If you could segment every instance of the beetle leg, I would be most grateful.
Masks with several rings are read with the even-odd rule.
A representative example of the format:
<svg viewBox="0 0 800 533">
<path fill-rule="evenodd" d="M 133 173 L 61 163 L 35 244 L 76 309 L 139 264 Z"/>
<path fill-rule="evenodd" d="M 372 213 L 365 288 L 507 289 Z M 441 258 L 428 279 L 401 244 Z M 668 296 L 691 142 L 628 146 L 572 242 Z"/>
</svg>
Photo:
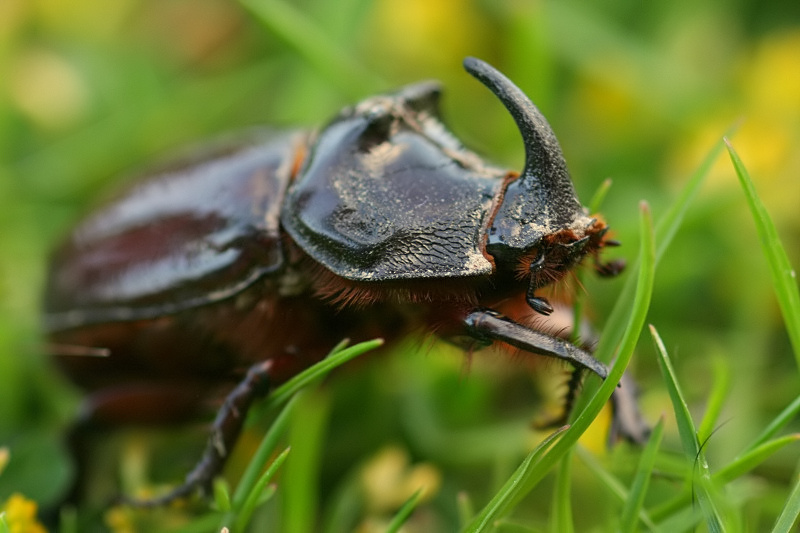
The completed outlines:
<svg viewBox="0 0 800 533">
<path fill-rule="evenodd" d="M 227 395 L 212 424 L 209 439 L 202 457 L 195 467 L 187 476 L 183 484 L 162 496 L 145 500 L 125 499 L 125 503 L 144 507 L 161 506 L 190 495 L 198 488 L 208 490 L 214 477 L 220 472 L 241 431 L 247 413 L 254 400 L 265 395 L 270 390 L 269 372 L 272 361 L 262 361 L 250 367 L 244 379 Z"/>
<path fill-rule="evenodd" d="M 529 306 L 535 311 L 543 315 L 548 316 L 555 310 L 546 299 L 535 295 L 535 290 L 538 288 L 535 281 L 537 273 L 543 269 L 545 264 L 545 255 L 541 250 L 536 259 L 532 261 L 529 268 L 531 277 L 531 281 L 527 290 L 526 296 L 526 300 Z"/>
<path fill-rule="evenodd" d="M 634 443 L 644 444 L 650 434 L 651 429 L 643 417 L 639 409 L 637 399 L 638 393 L 636 383 L 626 372 L 620 380 L 620 384 L 614 391 L 611 397 L 611 403 L 613 411 L 612 424 L 609 433 L 609 444 L 621 439 Z"/>
<path fill-rule="evenodd" d="M 569 377 L 565 383 L 567 390 L 561 399 L 561 410 L 559 414 L 553 415 L 543 420 L 536 420 L 533 426 L 537 429 L 545 429 L 563 426 L 568 423 L 568 419 L 572 411 L 576 397 L 582 383 L 583 372 L 581 368 L 573 368 L 568 372 Z"/>
<path fill-rule="evenodd" d="M 608 374 L 607 367 L 587 352 L 568 342 L 528 328 L 492 310 L 486 309 L 472 311 L 464 320 L 468 334 L 480 341 L 501 341 L 528 352 L 561 359 L 568 361 L 579 367 L 587 368 L 605 380 Z"/>
</svg>

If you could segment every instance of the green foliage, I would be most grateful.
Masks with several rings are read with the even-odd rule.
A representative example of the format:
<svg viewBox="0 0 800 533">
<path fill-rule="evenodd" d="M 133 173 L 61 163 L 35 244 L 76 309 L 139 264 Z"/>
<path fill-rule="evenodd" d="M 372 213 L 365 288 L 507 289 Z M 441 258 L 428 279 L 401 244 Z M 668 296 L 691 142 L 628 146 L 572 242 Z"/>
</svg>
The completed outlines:
<svg viewBox="0 0 800 533">
<path fill-rule="evenodd" d="M 0 478 L 0 504 L 30 513 L 33 501 L 62 519 L 54 530 L 81 531 L 102 522 L 113 530 L 218 531 L 408 531 L 691 531 L 792 531 L 800 511 L 797 452 L 800 348 L 800 297 L 798 293 L 800 166 L 796 148 L 800 133 L 800 11 L 793 2 L 671 2 L 644 5 L 626 0 L 515 2 L 440 0 L 300 0 L 181 0 L 116 2 L 0 1 L 0 447 L 11 451 Z M 183 145 L 253 124 L 317 126 L 357 99 L 427 77 L 442 80 L 444 119 L 469 146 L 514 169 L 521 166 L 520 134 L 499 104 L 460 69 L 464 55 L 484 57 L 521 85 L 547 116 L 562 143 L 580 197 L 602 215 L 624 247 L 603 252 L 603 258 L 626 257 L 630 266 L 618 280 L 597 280 L 587 267 L 563 293 L 575 293 L 575 313 L 590 320 L 576 328 L 576 337 L 590 340 L 593 328 L 600 332 L 595 352 L 613 367 L 607 382 L 588 377 L 567 427 L 551 432 L 533 431 L 530 422 L 541 406 L 536 386 L 561 380 L 561 365 L 528 367 L 490 353 L 469 358 L 446 345 L 413 338 L 344 364 L 376 343 L 337 348 L 324 363 L 286 384 L 258 407 L 212 502 L 152 511 L 55 508 L 73 473 L 61 436 L 78 408 L 79 395 L 56 372 L 40 338 L 38 311 L 49 250 L 81 215 L 131 171 Z M 183 440 L 203 444 L 202 431 L 163 438 L 168 459 L 159 462 L 160 440 L 142 452 L 142 436 L 123 437 L 99 494 L 117 479 L 135 485 L 148 477 L 174 484 L 183 472 L 168 458 L 193 456 Z M 645 446 L 606 446 L 608 398 L 625 368 L 639 383 L 645 417 L 658 422 Z M 637 341 L 647 321 L 655 343 Z M 720 158 L 726 137 L 732 166 Z M 145 464 L 134 477 L 122 464 Z M 8 512 L 0 527 L 13 531 Z"/>
</svg>

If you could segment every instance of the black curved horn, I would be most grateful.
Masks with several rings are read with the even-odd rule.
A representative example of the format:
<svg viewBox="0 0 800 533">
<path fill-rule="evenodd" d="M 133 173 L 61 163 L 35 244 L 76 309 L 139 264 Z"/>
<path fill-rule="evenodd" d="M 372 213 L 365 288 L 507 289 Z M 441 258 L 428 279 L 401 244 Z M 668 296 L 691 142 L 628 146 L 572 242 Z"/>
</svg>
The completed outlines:
<svg viewBox="0 0 800 533">
<path fill-rule="evenodd" d="M 492 66 L 476 58 L 469 57 L 464 60 L 464 68 L 494 93 L 511 113 L 522 135 L 525 147 L 526 161 L 519 179 L 510 184 L 505 193 L 503 205 L 497 215 L 489 236 L 488 251 L 497 258 L 531 248 L 537 244 L 539 238 L 555 228 L 562 229 L 585 214 L 583 208 L 578 200 L 558 141 L 550 125 L 535 105 L 514 83 Z"/>
<path fill-rule="evenodd" d="M 480 81 L 496 95 L 512 115 L 523 137 L 525 148 L 526 160 L 522 175 L 535 174 L 543 183 L 555 180 L 561 181 L 565 180 L 572 186 L 560 146 L 551 127 L 545 118 L 524 92 L 499 71 L 485 62 L 473 57 L 467 57 L 464 61 L 464 67 L 473 76 Z"/>
</svg>

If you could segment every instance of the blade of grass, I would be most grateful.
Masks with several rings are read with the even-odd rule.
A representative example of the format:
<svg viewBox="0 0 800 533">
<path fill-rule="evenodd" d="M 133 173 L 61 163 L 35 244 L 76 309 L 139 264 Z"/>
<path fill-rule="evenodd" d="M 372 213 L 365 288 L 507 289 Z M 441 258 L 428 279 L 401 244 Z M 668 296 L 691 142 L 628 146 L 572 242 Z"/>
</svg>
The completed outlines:
<svg viewBox="0 0 800 533">
<path fill-rule="evenodd" d="M 798 289 L 796 272 L 792 267 L 769 214 L 758 196 L 749 174 L 740 158 L 729 141 L 725 139 L 726 146 L 744 192 L 755 223 L 762 249 L 768 263 L 772 283 L 793 349 L 798 367 L 800 367 L 800 293 Z"/>
<path fill-rule="evenodd" d="M 231 497 L 230 488 L 227 482 L 224 478 L 218 477 L 213 481 L 213 493 L 215 505 L 218 510 L 224 513 L 231 511 Z"/>
<path fill-rule="evenodd" d="M 658 362 L 663 374 L 672 403 L 683 448 L 688 461 L 696 465 L 699 471 L 698 484 L 700 488 L 698 498 L 704 513 L 709 530 L 713 532 L 725 531 L 724 529 L 719 510 L 714 503 L 710 494 L 710 475 L 709 468 L 697 437 L 695 426 L 663 342 L 654 326 L 650 325 L 650 329 L 655 345 L 658 356 Z"/>
<path fill-rule="evenodd" d="M 571 533 L 575 530 L 572 513 L 571 498 L 571 468 L 573 459 L 571 449 L 564 456 L 561 460 L 556 479 L 555 488 L 553 492 L 553 505 L 551 525 L 551 530 L 555 533 Z"/>
<path fill-rule="evenodd" d="M 649 306 L 655 274 L 655 244 L 650 209 L 644 201 L 641 205 L 640 230 L 641 236 L 638 273 L 635 292 L 630 300 L 618 300 L 614 308 L 621 307 L 631 310 L 619 346 L 603 343 L 604 334 L 598 346 L 598 358 L 609 360 L 616 348 L 617 357 L 609 372 L 609 376 L 600 386 L 582 410 L 578 413 L 564 437 L 544 456 L 536 471 L 536 476 L 532 478 L 537 482 L 553 467 L 555 463 L 582 435 L 604 407 L 619 382 L 632 355 L 642 329 Z"/>
<path fill-rule="evenodd" d="M 210 531 L 221 531 L 223 527 L 219 525 L 220 515 L 218 512 L 210 512 L 194 519 L 189 523 L 183 526 L 179 527 L 170 526 L 168 529 L 156 529 L 156 533 L 206 533 Z"/>
<path fill-rule="evenodd" d="M 537 448 L 536 454 L 531 454 L 500 491 L 468 527 L 467 531 L 483 531 L 489 522 L 487 515 L 495 520 L 514 505 L 538 483 L 575 444 L 603 408 L 620 380 L 631 357 L 643 326 L 649 305 L 654 279 L 655 248 L 650 210 L 646 203 L 642 202 L 641 207 L 640 229 L 642 234 L 637 289 L 633 297 L 633 302 L 623 302 L 630 311 L 628 326 L 624 331 L 616 360 L 609 371 L 609 375 L 563 436 L 548 449 Z M 610 358 L 613 346 L 608 345 L 606 357 Z M 524 466 L 524 475 L 519 474 Z"/>
<path fill-rule="evenodd" d="M 370 93 L 377 92 L 386 85 L 375 75 L 369 71 L 338 43 L 328 37 L 326 32 L 303 12 L 292 4 L 281 0 L 238 0 L 242 5 L 253 13 L 268 30 L 295 50 L 303 58 L 334 85 L 344 91 L 349 98 L 354 99 Z"/>
<path fill-rule="evenodd" d="M 794 525 L 800 514 L 800 479 L 799 477 L 787 501 L 772 530 L 773 533 L 788 533 L 794 529 Z"/>
<path fill-rule="evenodd" d="M 307 369 L 276 389 L 265 402 L 268 408 L 274 408 L 289 399 L 289 402 L 274 421 L 262 441 L 244 473 L 234 493 L 232 504 L 233 508 L 239 509 L 244 503 L 248 495 L 252 491 L 277 444 L 279 438 L 284 433 L 288 423 L 288 418 L 295 402 L 293 395 L 302 388 L 331 370 L 355 357 L 379 346 L 384 342 L 380 339 L 375 339 L 344 349 L 345 341 L 336 346 L 327 358 Z"/>
<path fill-rule="evenodd" d="M 745 454 L 769 440 L 788 424 L 800 411 L 800 395 L 795 400 L 782 411 L 762 432 L 741 454 Z"/>
<path fill-rule="evenodd" d="M 766 442 L 739 456 L 737 458 L 715 472 L 712 478 L 715 482 L 727 483 L 749 472 L 783 447 L 789 444 L 800 440 L 800 434 L 791 434 Z"/>
<path fill-rule="evenodd" d="M 288 425 L 289 416 L 294 407 L 296 401 L 293 397 L 274 420 L 255 453 L 250 460 L 244 473 L 234 492 L 232 500 L 232 508 L 239 509 L 243 506 L 249 494 L 253 491 L 264 468 L 277 445 L 278 441 L 285 432 Z"/>
<path fill-rule="evenodd" d="M 490 531 L 494 522 L 499 519 L 510 505 L 515 497 L 524 485 L 526 480 L 529 476 L 531 468 L 536 462 L 556 440 L 564 434 L 568 427 L 564 426 L 550 435 L 537 446 L 525 459 L 492 499 L 482 510 L 462 531 L 466 533 L 476 533 Z"/>
<path fill-rule="evenodd" d="M 602 204 L 603 203 L 612 184 L 612 180 L 610 178 L 606 178 L 601 184 L 595 192 L 590 201 L 588 205 L 589 213 L 596 213 L 599 211 Z"/>
<path fill-rule="evenodd" d="M 270 465 L 264 472 L 248 495 L 242 506 L 238 511 L 238 515 L 235 520 L 235 525 L 233 531 L 245 531 L 251 517 L 257 506 L 261 503 L 267 484 L 274 476 L 289 455 L 290 448 L 286 448 L 283 452 L 274 459 Z"/>
<path fill-rule="evenodd" d="M 663 415 L 652 431 L 647 444 L 642 452 L 638 468 L 628 497 L 621 513 L 620 532 L 633 532 L 637 530 L 638 521 L 654 466 L 656 457 L 660 446 L 663 433 L 664 421 Z"/>
<path fill-rule="evenodd" d="M 522 524 L 508 520 L 501 520 L 497 522 L 494 532 L 499 533 L 542 533 L 542 530 L 530 526 L 525 524 Z"/>
<path fill-rule="evenodd" d="M 338 346 L 324 359 L 286 382 L 271 393 L 267 401 L 266 409 L 271 409 L 283 403 L 308 384 L 329 372 L 334 368 L 368 351 L 375 349 L 383 344 L 383 339 L 376 339 L 364 342 L 342 350 L 342 343 Z"/>
<path fill-rule="evenodd" d="M 731 379 L 730 368 L 726 360 L 721 357 L 713 357 L 713 375 L 712 388 L 708 398 L 707 406 L 704 416 L 698 429 L 698 440 L 703 441 L 711 435 L 717 425 L 720 414 L 725 400 L 730 389 Z"/>
<path fill-rule="evenodd" d="M 300 392 L 297 406 L 291 417 L 289 429 L 289 441 L 292 447 L 292 452 L 286 464 L 284 482 L 282 488 L 282 530 L 288 533 L 310 533 L 317 530 L 317 521 L 320 493 L 320 466 L 331 406 L 330 391 L 316 387 Z"/>
<path fill-rule="evenodd" d="M 655 241 L 657 245 L 655 256 L 655 265 L 657 266 L 678 230 L 690 205 L 700 188 L 714 163 L 723 149 L 723 141 L 719 140 L 712 148 L 685 185 L 676 199 L 659 220 L 655 229 Z M 599 354 L 612 354 L 610 346 L 615 346 L 622 336 L 626 323 L 626 313 L 629 309 L 628 304 L 633 301 L 633 294 L 636 287 L 635 277 L 631 276 L 626 280 L 616 304 L 609 315 L 596 351 Z M 736 130 L 733 126 L 725 134 L 730 135 Z M 633 268 L 637 268 L 634 263 Z M 598 356 L 600 360 L 604 359 Z"/>
<path fill-rule="evenodd" d="M 472 517 L 475 515 L 474 506 L 468 492 L 462 491 L 457 494 L 457 506 L 460 529 L 464 530 Z"/>
<path fill-rule="evenodd" d="M 800 439 L 799 435 L 793 434 L 764 442 L 757 446 L 753 447 L 713 474 L 711 479 L 715 485 L 722 486 L 750 472 L 772 455 L 783 447 Z M 660 521 L 671 515 L 680 512 L 682 508 L 690 504 L 693 495 L 688 489 L 682 494 L 650 511 L 651 516 L 655 521 Z"/>
<path fill-rule="evenodd" d="M 657 245 L 655 256 L 655 266 L 657 266 L 678 230 L 691 203 L 697 194 L 714 163 L 722 151 L 724 146 L 722 137 L 711 149 L 687 182 L 676 199 L 656 224 L 655 235 L 655 241 Z M 630 276 L 625 282 L 616 303 L 608 317 L 594 355 L 601 361 L 607 361 L 613 347 L 617 345 L 622 337 L 626 323 L 626 314 L 630 308 L 630 304 L 633 300 L 633 294 L 636 287 L 634 277 Z M 596 383 L 590 382 L 584 385 L 584 392 L 576 401 L 573 413 L 581 412 L 597 387 Z M 732 135 L 738 126 L 733 126 L 726 131 L 727 136 Z M 638 268 L 635 262 L 632 268 Z"/>
<path fill-rule="evenodd" d="M 597 477 L 606 487 L 609 491 L 613 494 L 622 502 L 627 502 L 630 498 L 630 494 L 621 481 L 605 469 L 590 452 L 579 445 L 576 449 L 577 455 L 584 463 Z M 652 531 L 658 531 L 659 529 L 656 525 L 647 511 L 640 508 L 638 512 L 639 519 Z"/>
<path fill-rule="evenodd" d="M 395 515 L 389 524 L 386 529 L 386 533 L 397 533 L 402 527 L 411 515 L 418 504 L 424 489 L 418 489 L 402 506 Z"/>
<path fill-rule="evenodd" d="M 704 519 L 701 508 L 694 506 L 686 507 L 671 515 L 663 521 L 659 522 L 658 526 L 661 531 L 669 532 L 676 531 L 694 531 L 699 523 Z"/>
</svg>

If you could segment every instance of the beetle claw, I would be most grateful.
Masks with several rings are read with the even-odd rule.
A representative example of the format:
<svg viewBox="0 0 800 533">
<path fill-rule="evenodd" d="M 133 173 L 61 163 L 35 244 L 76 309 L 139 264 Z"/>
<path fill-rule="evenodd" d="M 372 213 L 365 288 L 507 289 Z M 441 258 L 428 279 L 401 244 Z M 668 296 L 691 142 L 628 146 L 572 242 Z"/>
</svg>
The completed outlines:
<svg viewBox="0 0 800 533">
<path fill-rule="evenodd" d="M 530 293 L 526 299 L 530 307 L 535 311 L 545 316 L 549 316 L 554 310 L 554 309 L 547 299 L 541 297 L 537 297 Z"/>
</svg>

